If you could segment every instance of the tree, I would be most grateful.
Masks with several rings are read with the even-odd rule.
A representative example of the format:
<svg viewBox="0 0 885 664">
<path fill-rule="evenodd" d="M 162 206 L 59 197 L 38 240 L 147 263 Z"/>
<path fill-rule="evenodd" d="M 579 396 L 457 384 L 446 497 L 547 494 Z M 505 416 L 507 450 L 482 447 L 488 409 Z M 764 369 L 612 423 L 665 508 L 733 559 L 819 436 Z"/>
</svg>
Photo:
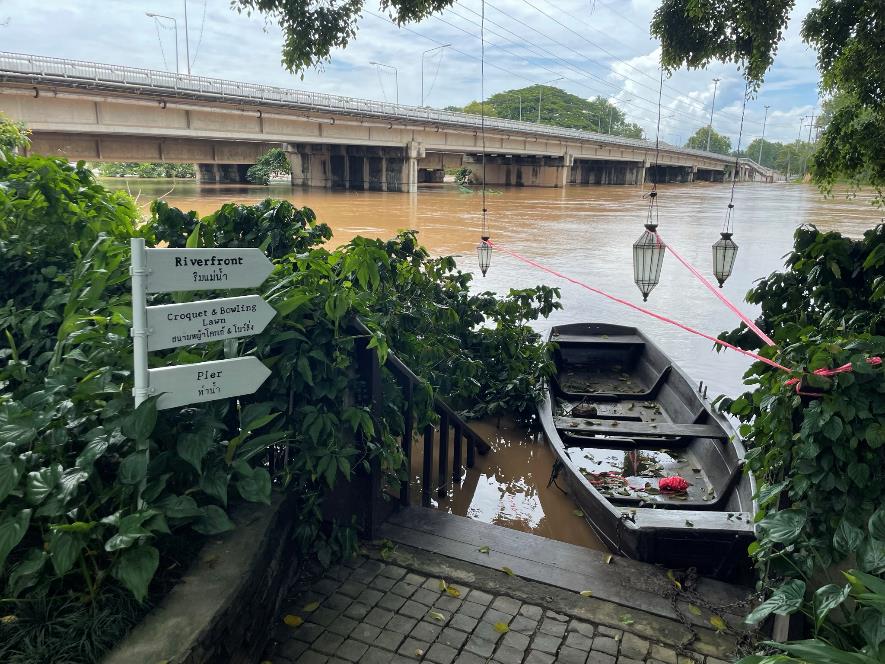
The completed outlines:
<svg viewBox="0 0 885 664">
<path fill-rule="evenodd" d="M 876 203 L 882 206 L 885 183 L 885 60 L 880 53 L 885 39 L 885 21 L 880 0 L 820 0 L 806 16 L 802 30 L 803 39 L 817 49 L 823 91 L 838 100 L 822 133 L 812 162 L 812 171 L 816 181 L 826 187 L 841 176 L 858 182 L 865 179 L 875 186 L 878 193 Z M 758 89 L 773 61 L 787 24 L 795 0 L 711 0 L 701 3 L 690 0 L 662 0 L 651 24 L 651 33 L 662 41 L 662 65 L 670 70 L 683 66 L 702 67 L 714 60 L 739 63 L 752 88 Z"/>
<path fill-rule="evenodd" d="M 285 153 L 281 148 L 272 148 L 260 157 L 256 163 L 248 169 L 246 177 L 251 183 L 267 185 L 273 176 L 288 176 L 291 172 L 291 166 Z"/>
<path fill-rule="evenodd" d="M 784 147 L 782 143 L 768 141 L 764 139 L 757 138 L 750 143 L 743 152 L 742 156 L 745 156 L 755 161 L 768 168 L 774 168 L 775 162 L 780 152 Z M 760 145 L 761 147 L 761 159 L 760 156 Z"/>
<path fill-rule="evenodd" d="M 732 150 L 731 142 L 730 138 L 719 133 L 709 127 L 701 127 L 687 141 L 684 147 L 699 150 L 706 150 L 709 136 L 709 151 L 720 154 L 730 154 Z"/>
<path fill-rule="evenodd" d="M 11 152 L 29 147 L 30 143 L 29 135 L 29 131 L 21 122 L 14 122 L 7 116 L 0 111 L 0 151 L 5 150 Z"/>
<path fill-rule="evenodd" d="M 454 110 L 460 112 L 478 115 L 482 115 L 483 114 L 490 117 L 495 117 L 498 115 L 495 108 L 488 103 L 483 104 L 475 100 L 470 102 L 461 108 L 457 107 L 448 107 L 448 110 Z"/>
</svg>

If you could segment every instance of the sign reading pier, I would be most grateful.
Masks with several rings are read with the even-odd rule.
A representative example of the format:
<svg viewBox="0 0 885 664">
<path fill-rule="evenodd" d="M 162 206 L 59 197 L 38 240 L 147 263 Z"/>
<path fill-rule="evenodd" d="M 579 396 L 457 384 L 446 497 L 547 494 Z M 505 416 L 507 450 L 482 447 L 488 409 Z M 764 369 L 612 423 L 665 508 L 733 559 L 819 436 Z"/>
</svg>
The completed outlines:
<svg viewBox="0 0 885 664">
<path fill-rule="evenodd" d="M 253 393 L 258 389 L 271 372 L 261 361 L 254 357 L 237 358 L 153 369 L 149 370 L 151 391 L 161 395 L 157 402 L 157 409 L 165 409 Z"/>
<path fill-rule="evenodd" d="M 217 249 L 180 249 L 144 248 L 147 271 L 146 291 L 152 293 L 200 290 L 222 290 L 258 287 L 273 270 L 273 266 L 262 250 L 255 248 Z"/>
</svg>

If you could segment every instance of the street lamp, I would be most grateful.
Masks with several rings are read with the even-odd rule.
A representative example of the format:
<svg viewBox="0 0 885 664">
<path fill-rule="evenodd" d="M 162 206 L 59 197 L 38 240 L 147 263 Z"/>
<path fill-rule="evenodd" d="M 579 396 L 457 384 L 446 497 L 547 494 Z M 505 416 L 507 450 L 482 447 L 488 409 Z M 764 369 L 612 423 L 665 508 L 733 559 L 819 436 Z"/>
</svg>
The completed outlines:
<svg viewBox="0 0 885 664">
<path fill-rule="evenodd" d="M 649 222 L 645 224 L 645 230 L 638 240 L 633 244 L 633 256 L 634 280 L 643 297 L 643 301 L 647 301 L 648 296 L 655 287 L 659 283 L 665 249 L 656 232 L 657 224 Z M 652 192 L 650 196 L 654 196 L 657 192 Z M 655 201 L 652 197 L 652 206 Z"/>
<path fill-rule="evenodd" d="M 543 86 L 555 82 L 565 79 L 561 76 L 559 77 L 540 84 L 539 89 L 539 97 L 538 114 L 538 118 L 537 123 L 540 124 L 541 120 L 541 112 L 542 94 Z"/>
<path fill-rule="evenodd" d="M 370 64 L 376 66 L 388 68 L 393 70 L 395 75 L 396 97 L 396 104 L 399 105 L 398 86 L 398 70 L 396 67 L 382 63 L 374 61 L 370 61 Z"/>
<path fill-rule="evenodd" d="M 708 126 L 708 133 L 706 145 L 706 151 L 709 152 L 710 150 L 710 145 L 712 128 L 713 116 L 715 105 L 716 94 L 718 87 L 719 78 L 713 78 L 714 86 L 714 92 L 711 107 L 710 122 Z"/>
<path fill-rule="evenodd" d="M 610 114 L 609 129 L 608 134 L 611 135 L 612 133 L 612 123 L 613 111 L 616 107 L 612 101 L 610 108 Z M 624 100 L 625 103 L 628 103 L 632 101 L 632 97 Z"/>
<path fill-rule="evenodd" d="M 422 52 L 421 61 L 421 106 L 424 107 L 424 61 L 425 55 L 431 52 L 451 46 L 451 43 L 442 45 L 426 50 Z"/>
<path fill-rule="evenodd" d="M 166 19 L 172 21 L 173 23 L 175 34 L 175 44 L 176 66 L 176 74 L 179 74 L 179 61 L 178 38 L 177 22 L 175 18 L 170 16 L 162 15 L 152 12 L 145 12 L 146 16 L 150 17 L 156 21 L 160 19 Z"/>
<path fill-rule="evenodd" d="M 767 113 L 770 106 L 766 105 L 764 108 L 765 112 L 762 131 L 762 135 L 760 143 L 758 159 L 758 163 L 762 166 L 762 152 L 764 141 L 765 132 L 767 121 Z"/>
<path fill-rule="evenodd" d="M 712 249 L 713 254 L 714 274 L 721 288 L 731 273 L 733 268 L 738 250 L 738 246 L 732 239 L 734 233 L 728 232 L 722 232 L 720 239 L 713 244 Z M 729 203 L 729 213 L 733 207 L 733 204 Z"/>
</svg>

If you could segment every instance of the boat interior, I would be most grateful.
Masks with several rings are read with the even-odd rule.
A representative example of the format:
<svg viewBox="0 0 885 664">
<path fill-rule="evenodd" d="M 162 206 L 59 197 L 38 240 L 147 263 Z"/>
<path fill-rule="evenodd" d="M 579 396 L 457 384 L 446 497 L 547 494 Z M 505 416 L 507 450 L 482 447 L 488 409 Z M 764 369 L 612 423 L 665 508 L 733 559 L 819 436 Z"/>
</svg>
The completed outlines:
<svg viewBox="0 0 885 664">
<path fill-rule="evenodd" d="M 600 324 L 576 324 L 554 327 L 550 339 L 559 345 L 555 355 L 558 371 L 552 382 L 554 424 L 573 464 L 590 483 L 614 505 L 668 509 L 738 511 L 747 506 L 750 496 L 735 496 L 742 477 L 741 461 L 726 427 L 710 411 L 702 396 L 666 356 L 633 328 Z M 658 485 L 659 478 L 678 476 L 689 482 L 686 491 L 662 491 Z"/>
</svg>

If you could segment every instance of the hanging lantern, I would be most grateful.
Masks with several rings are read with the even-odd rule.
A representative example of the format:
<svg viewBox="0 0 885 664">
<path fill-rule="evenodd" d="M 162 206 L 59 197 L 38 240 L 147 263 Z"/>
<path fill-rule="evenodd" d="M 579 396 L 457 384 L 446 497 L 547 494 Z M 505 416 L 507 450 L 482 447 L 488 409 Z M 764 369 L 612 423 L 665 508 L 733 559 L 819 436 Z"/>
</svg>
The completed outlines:
<svg viewBox="0 0 885 664">
<path fill-rule="evenodd" d="M 658 238 L 656 232 L 657 224 L 647 223 L 643 234 L 633 245 L 634 280 L 643 296 L 643 300 L 647 302 L 647 297 L 659 282 L 665 250 L 665 246 Z"/>
<path fill-rule="evenodd" d="M 719 283 L 720 289 L 731 274 L 739 246 L 733 241 L 731 232 L 721 232 L 721 238 L 712 245 L 713 257 L 713 271 L 715 276 Z"/>
<path fill-rule="evenodd" d="M 479 265 L 482 275 L 485 276 L 489 268 L 492 254 L 492 246 L 488 241 L 490 237 L 485 235 L 481 237 L 481 243 L 477 246 L 477 250 Z"/>
</svg>

